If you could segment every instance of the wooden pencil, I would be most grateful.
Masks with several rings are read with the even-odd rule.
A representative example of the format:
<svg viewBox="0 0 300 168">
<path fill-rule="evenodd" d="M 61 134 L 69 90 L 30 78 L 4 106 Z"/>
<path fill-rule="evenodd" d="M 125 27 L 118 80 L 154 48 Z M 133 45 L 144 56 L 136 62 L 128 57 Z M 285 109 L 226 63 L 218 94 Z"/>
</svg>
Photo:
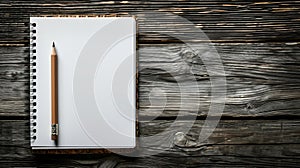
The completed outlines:
<svg viewBox="0 0 300 168">
<path fill-rule="evenodd" d="M 57 83 L 58 85 L 58 81 L 57 63 L 57 55 L 54 42 L 53 42 L 52 46 L 51 57 L 51 139 L 57 141 L 58 139 L 58 88 Z"/>
</svg>

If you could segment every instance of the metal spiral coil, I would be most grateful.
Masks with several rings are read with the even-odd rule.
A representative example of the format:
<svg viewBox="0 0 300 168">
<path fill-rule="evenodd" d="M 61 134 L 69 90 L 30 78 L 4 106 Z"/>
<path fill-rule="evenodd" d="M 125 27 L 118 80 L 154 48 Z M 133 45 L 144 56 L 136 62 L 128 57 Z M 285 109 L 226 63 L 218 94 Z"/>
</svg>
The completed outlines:
<svg viewBox="0 0 300 168">
<path fill-rule="evenodd" d="M 37 107 L 36 109 L 37 104 L 36 99 L 36 84 L 37 86 L 36 79 L 36 25 L 37 27 L 36 23 L 31 23 L 30 26 L 30 124 L 31 122 L 30 128 L 31 136 L 31 140 L 34 141 L 36 140 L 36 131 L 37 133 L 36 125 L 37 125 L 36 121 L 37 117 L 36 112 L 37 114 Z"/>
</svg>

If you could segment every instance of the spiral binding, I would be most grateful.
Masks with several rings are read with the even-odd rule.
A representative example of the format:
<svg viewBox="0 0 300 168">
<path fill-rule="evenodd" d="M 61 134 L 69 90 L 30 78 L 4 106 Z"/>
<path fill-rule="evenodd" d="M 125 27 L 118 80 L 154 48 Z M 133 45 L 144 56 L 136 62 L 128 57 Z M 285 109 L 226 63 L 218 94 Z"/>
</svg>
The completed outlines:
<svg viewBox="0 0 300 168">
<path fill-rule="evenodd" d="M 36 116 L 37 111 L 36 104 L 37 106 L 36 97 L 36 25 L 37 27 L 36 23 L 30 23 L 30 123 L 31 139 L 33 143 L 36 139 L 36 134 L 37 130 L 36 128 L 37 122 L 36 123 L 37 114 Z"/>
</svg>

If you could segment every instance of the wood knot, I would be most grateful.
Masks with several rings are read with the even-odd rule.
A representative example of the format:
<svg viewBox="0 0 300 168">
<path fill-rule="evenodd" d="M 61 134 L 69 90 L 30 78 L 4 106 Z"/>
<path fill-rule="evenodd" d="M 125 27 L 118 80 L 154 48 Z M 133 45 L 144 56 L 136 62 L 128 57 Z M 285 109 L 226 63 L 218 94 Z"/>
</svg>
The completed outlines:
<svg viewBox="0 0 300 168">
<path fill-rule="evenodd" d="M 251 103 L 247 103 L 246 108 L 249 110 L 254 108 L 254 105 Z"/>
<path fill-rule="evenodd" d="M 181 51 L 179 55 L 180 55 L 183 60 L 189 65 L 191 66 L 193 64 L 203 64 L 200 58 L 197 53 L 194 52 L 190 50 L 184 50 L 182 51 Z"/>
<path fill-rule="evenodd" d="M 12 80 L 17 80 L 20 74 L 21 73 L 16 72 L 12 72 L 11 75 Z"/>
<path fill-rule="evenodd" d="M 186 135 L 182 132 L 177 132 L 174 137 L 173 143 L 175 144 L 173 145 L 183 148 L 191 147 L 195 147 L 197 146 L 197 142 L 196 144 L 195 139 L 193 139 L 190 137 Z"/>
</svg>

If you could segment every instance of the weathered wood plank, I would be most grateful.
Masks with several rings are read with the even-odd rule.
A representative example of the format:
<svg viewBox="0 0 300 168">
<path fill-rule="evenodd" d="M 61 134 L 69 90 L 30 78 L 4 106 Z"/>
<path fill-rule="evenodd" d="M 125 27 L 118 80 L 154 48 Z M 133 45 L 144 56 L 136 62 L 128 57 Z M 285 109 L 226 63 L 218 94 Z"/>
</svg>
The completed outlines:
<svg viewBox="0 0 300 168">
<path fill-rule="evenodd" d="M 0 64 L 0 81 L 7 82 L 29 82 L 29 63 L 27 64 L 13 64 L 10 63 L 6 64 Z M 1 47 L 0 49 L 1 51 Z"/>
<path fill-rule="evenodd" d="M 28 116 L 29 104 L 29 80 L 28 65 L 24 64 L 0 64 L 0 116 Z M 8 62 L 15 62 L 13 61 L 18 55 L 11 55 L 11 57 L 7 59 L 1 55 L 0 62 L 5 59 Z M 14 51 L 15 50 L 7 49 L 10 51 Z M 6 50 L 7 48 L 3 49 Z"/>
<path fill-rule="evenodd" d="M 250 43 L 246 44 L 245 43 L 215 44 L 208 45 L 199 43 L 194 45 L 186 44 L 173 44 L 151 45 L 140 45 L 139 56 L 140 69 L 150 68 L 155 69 L 169 70 L 171 74 L 178 75 L 182 75 L 180 80 L 185 80 L 190 78 L 184 76 L 189 76 L 189 73 L 196 75 L 196 79 L 200 80 L 209 75 L 206 71 L 208 66 L 217 65 L 217 60 L 212 60 L 215 52 L 212 46 L 216 49 L 224 67 L 226 77 L 238 76 L 243 77 L 256 78 L 264 80 L 293 80 L 299 77 L 299 71 L 300 53 L 298 49 L 300 45 L 300 43 L 282 43 L 268 44 L 262 43 L 254 44 Z M 204 64 L 203 57 L 205 60 L 207 65 Z M 158 72 L 152 75 L 157 75 Z M 218 74 L 213 75 L 217 76 Z"/>
<path fill-rule="evenodd" d="M 300 102 L 299 92 L 300 74 L 300 50 L 299 43 L 253 43 L 245 44 L 219 43 L 214 45 L 220 56 L 223 63 L 227 80 L 227 97 L 223 116 L 248 116 L 252 117 L 259 116 L 299 116 Z M 148 116 L 152 117 L 161 116 L 177 116 L 180 108 L 180 101 L 185 102 L 182 106 L 183 115 L 193 115 L 204 116 L 207 114 L 211 100 L 211 85 L 206 68 L 201 59 L 197 58 L 197 54 L 201 53 L 201 49 L 194 51 L 182 44 L 170 44 L 168 45 L 139 45 L 139 60 L 140 75 L 139 80 L 139 98 L 140 116 Z M 0 47 L 0 69 L 1 97 L 0 116 L 28 116 L 28 86 L 29 82 L 28 65 L 28 47 Z M 180 90 L 175 78 L 184 88 Z M 214 60 L 207 64 L 213 64 Z M 193 83 L 193 77 L 197 80 Z"/>
<path fill-rule="evenodd" d="M 17 46 L 13 46 L 15 47 L 1 47 L 0 50 L 0 64 L 8 64 L 8 63 L 12 64 L 17 63 L 15 64 L 22 63 L 28 63 L 29 57 L 29 48 L 27 47 L 21 46 L 23 47 Z"/>
<path fill-rule="evenodd" d="M 298 115 L 299 108 L 300 70 L 299 52 L 293 49 L 287 49 L 292 47 L 288 45 L 250 44 L 223 44 L 215 46 L 220 56 L 224 69 L 226 78 L 227 96 L 225 109 L 223 115 L 235 116 L 284 115 Z M 140 48 L 139 63 L 140 73 L 139 84 L 140 100 L 139 98 L 140 114 L 147 116 L 176 116 L 179 110 L 183 111 L 183 115 L 206 115 L 208 111 L 211 97 L 211 82 L 210 77 L 217 78 L 218 74 L 210 75 L 206 69 L 212 66 L 221 67 L 214 62 L 217 62 L 207 50 L 208 47 L 203 47 L 199 44 L 195 46 L 196 50 L 183 44 L 177 44 L 175 45 L 165 45 L 142 47 Z M 206 61 L 205 63 L 198 57 L 202 55 Z M 300 46 L 296 42 L 292 46 Z M 216 85 L 215 88 L 221 88 L 221 86 Z M 285 53 L 285 49 L 290 50 Z"/>
<path fill-rule="evenodd" d="M 156 135 L 158 141 L 143 141 L 139 149 L 140 154 L 140 158 L 126 157 L 113 154 L 105 155 L 76 155 L 72 156 L 68 155 L 36 156 L 32 155 L 29 144 L 29 121 L 21 120 L 0 120 L 0 162 L 2 166 L 37 166 L 54 167 L 58 165 L 62 166 L 104 166 L 129 167 L 156 166 L 168 166 L 173 167 L 184 166 L 182 167 L 190 166 L 194 167 L 205 166 L 225 165 L 230 166 L 237 165 L 241 166 L 245 165 L 260 166 L 276 166 L 293 167 L 299 165 L 300 151 L 300 140 L 299 131 L 300 121 L 296 120 L 263 120 L 259 121 L 253 120 L 233 120 L 221 121 L 212 135 L 204 143 L 198 143 L 197 138 L 201 129 L 210 129 L 202 127 L 204 121 L 196 121 L 187 135 L 182 137 L 178 137 L 178 132 L 182 131 L 190 121 L 176 121 L 174 128 L 166 131 L 173 121 L 166 121 L 162 120 L 156 121 L 145 121 L 140 123 L 140 132 L 142 137 L 152 136 Z M 163 152 L 152 156 L 142 156 L 142 154 L 152 154 L 152 152 Z"/>
<path fill-rule="evenodd" d="M 34 15 L 76 14 L 80 15 L 93 14 L 113 14 L 126 15 L 138 12 L 150 11 L 169 12 L 183 17 L 191 21 L 197 27 L 202 29 L 213 42 L 236 41 L 244 42 L 271 41 L 299 41 L 300 24 L 299 23 L 300 1 L 287 1 L 283 2 L 279 1 L 262 1 L 258 2 L 246 1 L 220 1 L 216 0 L 202 1 L 172 1 L 168 2 L 158 1 L 149 1 L 145 2 L 137 1 L 60 1 L 31 1 L 19 0 L 17 1 L 1 1 L 0 4 L 1 9 L 0 14 L 0 44 L 13 43 L 27 43 L 29 31 L 28 28 L 29 16 Z M 142 14 L 137 14 L 140 32 L 139 37 L 139 43 L 154 43 L 171 41 L 174 42 L 179 40 L 166 35 L 172 33 L 179 35 L 191 33 L 191 29 L 184 22 L 183 24 L 173 17 L 165 18 L 154 16 L 150 18 Z M 194 39 L 191 41 L 207 41 L 207 39 Z M 165 24 L 156 24 L 160 22 Z"/>
</svg>

